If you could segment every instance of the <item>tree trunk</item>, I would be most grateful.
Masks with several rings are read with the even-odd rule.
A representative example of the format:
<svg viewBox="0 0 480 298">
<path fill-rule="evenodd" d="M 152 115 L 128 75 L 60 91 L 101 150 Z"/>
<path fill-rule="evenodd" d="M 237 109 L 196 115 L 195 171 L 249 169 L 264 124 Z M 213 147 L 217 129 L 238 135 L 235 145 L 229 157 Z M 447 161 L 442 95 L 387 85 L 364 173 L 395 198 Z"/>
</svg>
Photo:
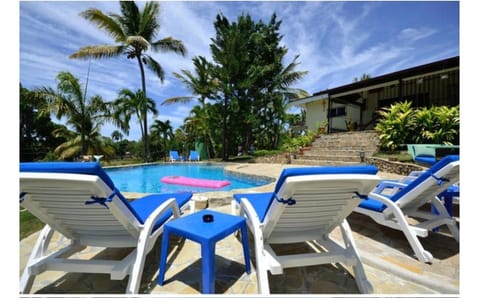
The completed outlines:
<svg viewBox="0 0 480 298">
<path fill-rule="evenodd" d="M 145 163 L 150 161 L 150 156 L 148 140 L 148 131 L 147 118 L 148 108 L 145 100 L 145 104 L 142 111 L 143 115 L 143 149 L 144 159 Z M 146 86 L 144 68 L 141 60 L 141 56 L 139 55 L 138 54 L 137 59 L 140 68 L 142 87 L 143 94 L 147 99 Z"/>
</svg>

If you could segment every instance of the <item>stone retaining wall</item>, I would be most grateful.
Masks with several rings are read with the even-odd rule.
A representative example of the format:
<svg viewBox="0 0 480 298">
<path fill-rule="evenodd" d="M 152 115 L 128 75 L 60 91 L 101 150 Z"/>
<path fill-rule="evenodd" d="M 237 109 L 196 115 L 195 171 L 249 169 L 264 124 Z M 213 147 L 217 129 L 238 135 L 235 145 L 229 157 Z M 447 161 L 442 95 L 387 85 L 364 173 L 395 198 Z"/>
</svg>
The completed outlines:
<svg viewBox="0 0 480 298">
<path fill-rule="evenodd" d="M 428 169 L 422 166 L 410 163 L 406 163 L 393 161 L 372 157 L 365 157 L 365 163 L 375 165 L 378 169 L 380 171 L 397 174 L 405 176 L 406 175 L 413 171 L 423 171 Z"/>
<path fill-rule="evenodd" d="M 379 170 L 384 172 L 393 173 L 405 176 L 406 175 L 413 171 L 423 171 L 428 169 L 424 167 L 416 164 L 393 161 L 388 160 L 379 158 L 371 157 L 365 157 L 365 163 L 375 165 Z M 271 163 L 286 164 L 287 160 L 284 154 L 275 154 L 277 155 L 259 157 L 255 158 L 255 163 Z"/>
</svg>

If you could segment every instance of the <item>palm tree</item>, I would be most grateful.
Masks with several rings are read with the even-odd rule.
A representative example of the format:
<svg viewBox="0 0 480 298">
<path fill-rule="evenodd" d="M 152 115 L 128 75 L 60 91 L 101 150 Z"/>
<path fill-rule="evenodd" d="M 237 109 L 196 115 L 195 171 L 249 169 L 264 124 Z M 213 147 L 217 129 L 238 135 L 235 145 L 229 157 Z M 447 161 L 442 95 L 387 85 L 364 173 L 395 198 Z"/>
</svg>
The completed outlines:
<svg viewBox="0 0 480 298">
<path fill-rule="evenodd" d="M 97 59 L 116 57 L 124 54 L 129 59 L 136 59 L 140 70 L 142 89 L 143 93 L 147 95 L 145 76 L 144 65 L 156 74 L 162 83 L 166 74 L 160 64 L 152 57 L 145 53 L 150 49 L 154 51 L 169 52 L 173 52 L 185 56 L 186 50 L 182 42 L 171 37 L 167 37 L 159 40 L 154 40 L 160 28 L 158 20 L 160 5 L 158 2 L 146 2 L 143 10 L 140 10 L 134 1 L 120 1 L 121 14 L 110 13 L 106 14 L 99 10 L 93 8 L 82 12 L 81 16 L 95 24 L 101 29 L 107 32 L 114 40 L 118 44 L 114 45 L 98 45 L 86 46 L 71 55 L 70 58 L 79 59 L 87 59 L 91 57 Z M 143 127 L 144 131 L 142 131 L 144 151 L 144 159 L 149 161 L 147 113 L 146 106 L 143 113 Z"/>
<path fill-rule="evenodd" d="M 146 131 L 143 120 L 146 112 L 151 112 L 156 116 L 158 112 L 155 106 L 155 102 L 150 98 L 144 96 L 144 92 L 140 89 L 135 92 L 128 89 L 123 89 L 119 91 L 119 96 L 113 103 L 113 120 L 118 127 L 126 134 L 129 135 L 130 126 L 130 122 L 132 115 L 136 116 L 139 122 L 140 128 L 142 135 L 142 139 L 148 138 L 145 134 Z"/>
<path fill-rule="evenodd" d="M 197 56 L 192 59 L 195 69 L 195 74 L 193 74 L 187 70 L 181 70 L 181 73 L 173 72 L 174 76 L 178 79 L 191 91 L 193 95 L 198 95 L 198 99 L 203 109 L 205 106 L 206 99 L 213 94 L 216 84 L 216 80 L 212 76 L 212 65 L 207 61 L 205 57 Z M 180 96 L 170 98 L 161 103 L 164 105 L 168 105 L 178 103 L 187 103 L 192 101 L 197 98 L 194 96 Z"/>
<path fill-rule="evenodd" d="M 116 130 L 111 133 L 111 138 L 113 141 L 118 142 L 122 140 L 123 138 L 123 136 L 121 132 L 117 130 Z"/>
<path fill-rule="evenodd" d="M 153 125 L 150 127 L 152 135 L 153 134 L 155 134 L 159 136 L 163 135 L 163 142 L 165 153 L 167 152 L 167 140 L 169 139 L 173 139 L 173 129 L 171 125 L 169 119 L 164 122 L 163 122 L 159 120 L 155 120 Z M 164 160 L 166 161 L 166 153 L 164 156 Z"/>
<path fill-rule="evenodd" d="M 53 113 L 57 119 L 66 118 L 66 124 L 72 128 L 70 131 L 67 127 L 61 127 L 53 131 L 56 137 L 66 137 L 68 141 L 55 149 L 56 152 L 60 154 L 61 159 L 73 157 L 77 154 L 96 154 L 103 153 L 108 154 L 109 148 L 104 149 L 108 152 L 103 152 L 104 148 L 97 146 L 101 141 L 99 132 L 102 124 L 109 119 L 109 105 L 103 101 L 101 97 L 97 95 L 90 98 L 86 99 L 83 89 L 77 78 L 68 72 L 60 72 L 57 76 L 57 90 L 47 87 L 42 88 L 35 91 L 36 96 L 42 97 L 46 100 L 46 104 L 41 108 L 41 114 L 48 114 Z"/>
<path fill-rule="evenodd" d="M 192 59 L 195 69 L 195 74 L 187 70 L 181 70 L 181 73 L 174 73 L 175 77 L 181 81 L 195 96 L 182 96 L 169 98 L 160 105 L 169 105 L 178 103 L 182 103 L 184 104 L 192 101 L 198 99 L 200 106 L 196 106 L 192 109 L 191 114 L 194 117 L 188 117 L 184 120 L 189 121 L 194 120 L 195 126 L 197 130 L 202 130 L 201 137 L 206 136 L 211 143 L 215 157 L 216 155 L 216 148 L 214 138 L 210 132 L 212 129 L 210 124 L 216 124 L 210 121 L 209 108 L 205 100 L 213 95 L 218 84 L 218 79 L 213 78 L 212 67 L 211 63 L 208 62 L 205 57 L 197 56 Z"/>
</svg>

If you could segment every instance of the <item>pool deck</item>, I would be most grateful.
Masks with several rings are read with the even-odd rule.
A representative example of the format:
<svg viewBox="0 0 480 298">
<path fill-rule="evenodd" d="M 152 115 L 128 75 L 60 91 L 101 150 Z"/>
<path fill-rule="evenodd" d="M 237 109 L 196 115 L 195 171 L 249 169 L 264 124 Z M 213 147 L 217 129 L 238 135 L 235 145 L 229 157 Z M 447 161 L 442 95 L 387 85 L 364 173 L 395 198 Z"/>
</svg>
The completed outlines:
<svg viewBox="0 0 480 298">
<path fill-rule="evenodd" d="M 421 239 L 422 245 L 434 255 L 433 264 L 425 264 L 415 259 L 412 251 L 403 233 L 378 225 L 366 216 L 353 213 L 347 218 L 349 223 L 368 277 L 374 288 L 374 294 L 397 295 L 413 295 L 417 294 L 428 297 L 443 294 L 453 297 L 458 297 L 460 288 L 459 243 L 444 230 Z M 171 238 L 164 286 L 157 285 L 160 242 L 147 257 L 139 294 L 146 294 L 162 296 L 175 294 L 180 295 L 196 295 L 201 293 L 201 268 L 200 247 L 196 242 Z M 334 294 L 338 296 L 359 294 L 351 269 L 337 264 L 286 269 L 282 275 L 269 275 L 271 294 L 310 294 L 321 295 Z M 246 274 L 240 241 L 234 234 L 217 243 L 216 249 L 216 273 L 215 294 L 257 294 L 257 284 L 253 248 L 253 241 L 249 238 L 252 264 L 252 274 Z M 95 294 L 117 297 L 125 291 L 127 280 L 113 281 L 106 274 L 95 274 L 47 272 L 36 277 L 31 293 L 44 296 L 51 294 L 78 294 L 82 295 Z M 209 208 L 230 214 L 230 201 L 233 193 L 272 191 L 273 183 L 253 189 L 222 192 L 203 193 L 209 200 Z M 273 178 L 278 177 L 283 167 L 291 165 L 269 164 L 238 164 L 226 166 L 228 170 L 254 176 L 261 174 Z M 123 255 L 129 250 L 121 249 L 112 249 L 104 250 L 89 247 L 84 251 L 77 254 L 78 258 L 93 258 L 106 255 L 115 258 Z M 34 233 L 20 242 L 20 276 L 25 265 L 38 233 Z M 312 249 L 304 244 L 283 245 L 278 248 L 286 252 Z M 55 235 L 51 250 L 63 244 L 65 240 L 59 235 Z M 378 173 L 384 179 L 397 179 L 399 175 L 384 173 Z M 340 231 L 336 229 L 332 234 L 332 238 L 341 239 Z M 126 197 L 135 198 L 142 194 L 125 193 Z"/>
</svg>

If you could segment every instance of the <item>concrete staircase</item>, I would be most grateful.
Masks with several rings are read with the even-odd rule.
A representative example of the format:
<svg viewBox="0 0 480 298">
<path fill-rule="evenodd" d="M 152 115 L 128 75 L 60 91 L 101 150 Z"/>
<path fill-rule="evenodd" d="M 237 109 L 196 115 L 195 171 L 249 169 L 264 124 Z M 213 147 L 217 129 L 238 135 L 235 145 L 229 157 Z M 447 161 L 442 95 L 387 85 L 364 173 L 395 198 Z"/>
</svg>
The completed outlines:
<svg viewBox="0 0 480 298">
<path fill-rule="evenodd" d="M 324 134 L 319 135 L 316 140 L 312 143 L 311 148 L 303 151 L 303 153 L 297 154 L 296 159 L 292 159 L 292 164 L 321 165 L 335 165 L 356 164 L 361 163 L 360 152 L 365 152 L 365 157 L 371 157 L 378 149 L 379 140 L 376 132 L 372 130 L 367 131 L 360 131 Z"/>
</svg>

